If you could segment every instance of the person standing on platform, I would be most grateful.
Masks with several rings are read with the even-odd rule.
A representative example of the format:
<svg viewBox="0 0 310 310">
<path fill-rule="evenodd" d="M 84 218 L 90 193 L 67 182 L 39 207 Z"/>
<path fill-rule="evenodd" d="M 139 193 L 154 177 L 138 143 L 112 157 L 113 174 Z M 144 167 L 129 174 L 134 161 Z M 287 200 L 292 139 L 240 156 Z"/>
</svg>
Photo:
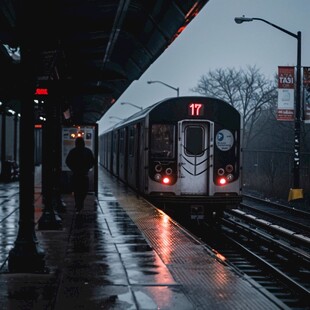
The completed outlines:
<svg viewBox="0 0 310 310">
<path fill-rule="evenodd" d="M 73 173 L 73 189 L 75 201 L 75 207 L 77 212 L 79 212 L 83 209 L 84 205 L 84 201 L 87 195 L 89 187 L 89 178 L 88 174 L 89 170 L 93 167 L 95 163 L 95 159 L 93 153 L 89 148 L 85 147 L 85 142 L 82 137 L 78 137 L 75 141 L 75 147 L 69 151 L 66 160 L 66 164 Z"/>
</svg>

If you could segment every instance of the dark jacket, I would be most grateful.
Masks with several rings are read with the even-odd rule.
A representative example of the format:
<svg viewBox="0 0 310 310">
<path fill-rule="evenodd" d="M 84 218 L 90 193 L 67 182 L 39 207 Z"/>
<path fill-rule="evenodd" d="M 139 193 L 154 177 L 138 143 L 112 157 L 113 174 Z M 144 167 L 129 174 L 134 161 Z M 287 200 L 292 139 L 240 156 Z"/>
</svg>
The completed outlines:
<svg viewBox="0 0 310 310">
<path fill-rule="evenodd" d="M 89 170 L 94 166 L 95 161 L 94 156 L 92 152 L 89 148 L 82 146 L 76 146 L 75 148 L 71 149 L 66 159 L 66 163 L 67 165 L 73 173 L 75 175 L 87 175 Z"/>
</svg>

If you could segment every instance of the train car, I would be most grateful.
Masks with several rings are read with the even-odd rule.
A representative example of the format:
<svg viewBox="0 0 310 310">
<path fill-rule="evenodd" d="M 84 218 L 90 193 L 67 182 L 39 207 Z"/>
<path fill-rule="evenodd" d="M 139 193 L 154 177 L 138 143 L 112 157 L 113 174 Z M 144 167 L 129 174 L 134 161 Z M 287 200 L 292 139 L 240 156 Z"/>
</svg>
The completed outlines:
<svg viewBox="0 0 310 310">
<path fill-rule="evenodd" d="M 221 215 L 226 208 L 235 207 L 242 200 L 241 187 L 241 119 L 239 112 L 226 102 L 215 98 L 195 96 L 169 98 L 154 104 L 135 114 L 102 133 L 99 138 L 99 161 L 102 166 L 126 184 L 150 201 L 160 205 L 173 204 L 177 207 L 188 210 L 192 218 L 200 218 Z"/>
</svg>

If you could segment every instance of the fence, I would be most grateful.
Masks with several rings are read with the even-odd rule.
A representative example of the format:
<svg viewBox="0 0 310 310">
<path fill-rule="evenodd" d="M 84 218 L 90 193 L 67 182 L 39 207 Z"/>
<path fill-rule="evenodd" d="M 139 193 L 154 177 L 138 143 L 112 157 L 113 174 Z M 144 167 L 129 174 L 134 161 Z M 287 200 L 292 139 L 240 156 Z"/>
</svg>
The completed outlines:
<svg viewBox="0 0 310 310">
<path fill-rule="evenodd" d="M 243 149 L 243 189 L 248 190 L 255 191 L 264 195 L 267 197 L 273 197 L 287 201 L 290 188 L 293 188 L 293 152 L 266 150 L 258 150 Z M 300 168 L 299 172 L 300 180 L 300 186 L 298 186 L 304 190 L 304 197 L 307 204 L 309 205 L 308 201 L 310 201 L 310 153 L 300 153 Z"/>
</svg>

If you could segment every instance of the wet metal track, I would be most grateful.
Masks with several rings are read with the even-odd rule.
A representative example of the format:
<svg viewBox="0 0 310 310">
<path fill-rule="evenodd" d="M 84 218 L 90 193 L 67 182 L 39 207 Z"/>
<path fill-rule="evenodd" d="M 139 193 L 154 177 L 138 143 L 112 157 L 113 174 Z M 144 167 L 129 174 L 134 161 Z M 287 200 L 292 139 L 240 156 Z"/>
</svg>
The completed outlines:
<svg viewBox="0 0 310 310">
<path fill-rule="evenodd" d="M 4 184 L 1 189 L 0 219 L 1 223 L 0 234 L 1 238 L 0 249 L 0 309 L 159 309 L 272 309 L 287 309 L 284 305 L 275 301 L 261 288 L 242 275 L 236 273 L 226 265 L 218 261 L 213 253 L 207 249 L 204 245 L 165 214 L 134 194 L 100 168 L 99 171 L 99 193 L 98 198 L 89 194 L 84 211 L 80 214 L 75 214 L 72 195 L 63 195 L 67 211 L 61 214 L 62 222 L 62 230 L 35 230 L 40 246 L 45 250 L 46 273 L 34 274 L 8 273 L 5 260 L 14 243 L 18 229 L 18 210 L 13 212 L 17 207 L 16 183 Z M 40 196 L 36 189 L 36 220 L 42 213 Z"/>
</svg>

